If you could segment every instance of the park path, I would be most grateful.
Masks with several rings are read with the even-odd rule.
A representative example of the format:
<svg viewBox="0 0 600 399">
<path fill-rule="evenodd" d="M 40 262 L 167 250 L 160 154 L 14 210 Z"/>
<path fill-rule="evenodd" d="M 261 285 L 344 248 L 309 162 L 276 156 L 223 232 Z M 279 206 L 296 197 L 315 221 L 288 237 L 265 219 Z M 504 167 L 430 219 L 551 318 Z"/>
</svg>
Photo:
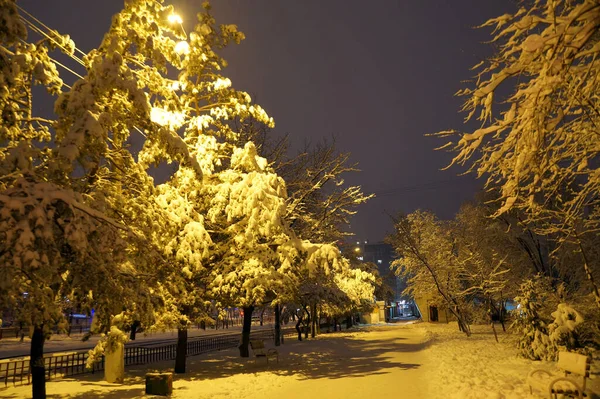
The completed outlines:
<svg viewBox="0 0 600 399">
<path fill-rule="evenodd" d="M 386 326 L 372 329 L 368 332 L 353 333 L 337 338 L 323 337 L 310 352 L 303 356 L 306 360 L 304 365 L 299 365 L 300 376 L 277 390 L 272 397 L 305 399 L 307 392 L 313 392 L 321 397 L 338 398 L 430 398 L 427 383 L 428 359 L 424 350 L 428 344 L 423 329 L 406 328 Z M 259 395 L 247 397 L 259 398 Z"/>
<path fill-rule="evenodd" d="M 320 335 L 318 338 L 300 342 L 288 339 L 283 346 L 279 347 L 280 363 L 265 365 L 264 360 L 240 359 L 235 349 L 188 358 L 188 373 L 174 378 L 174 390 L 172 398 L 218 398 L 305 399 L 313 395 L 323 398 L 342 398 L 346 399 L 375 397 L 424 398 L 430 397 L 427 386 L 428 359 L 424 350 L 428 344 L 423 329 L 387 325 Z M 144 397 L 144 374 L 151 370 L 166 370 L 174 365 L 170 362 L 127 369 L 127 379 L 123 385 L 109 384 L 101 380 L 99 375 L 87 375 L 77 379 L 68 379 L 47 383 L 48 398 L 92 398 L 115 399 Z M 0 392 L 0 396 L 13 399 L 28 397 L 30 387 L 14 387 Z"/>
</svg>

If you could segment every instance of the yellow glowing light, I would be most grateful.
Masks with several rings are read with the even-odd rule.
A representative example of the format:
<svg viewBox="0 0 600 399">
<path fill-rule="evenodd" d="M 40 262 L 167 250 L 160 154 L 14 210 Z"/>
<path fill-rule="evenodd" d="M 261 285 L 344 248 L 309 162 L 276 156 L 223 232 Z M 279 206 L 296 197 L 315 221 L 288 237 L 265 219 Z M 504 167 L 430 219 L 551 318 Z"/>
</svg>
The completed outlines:
<svg viewBox="0 0 600 399">
<path fill-rule="evenodd" d="M 168 19 L 169 23 L 174 24 L 182 24 L 182 18 L 177 14 L 170 14 L 168 17 Z"/>
<path fill-rule="evenodd" d="M 189 47 L 189 45 L 187 41 L 181 41 L 177 43 L 174 49 L 177 54 L 182 55 L 188 54 L 190 50 Z"/>
<path fill-rule="evenodd" d="M 160 125 L 168 127 L 172 129 L 177 129 L 183 125 L 185 121 L 185 114 L 182 112 L 174 112 L 168 111 L 162 108 L 156 107 L 151 107 L 150 117 L 151 121 Z"/>
<path fill-rule="evenodd" d="M 358 247 L 357 246 L 354 250 L 356 251 L 354 252 L 360 252 L 360 248 Z"/>
</svg>

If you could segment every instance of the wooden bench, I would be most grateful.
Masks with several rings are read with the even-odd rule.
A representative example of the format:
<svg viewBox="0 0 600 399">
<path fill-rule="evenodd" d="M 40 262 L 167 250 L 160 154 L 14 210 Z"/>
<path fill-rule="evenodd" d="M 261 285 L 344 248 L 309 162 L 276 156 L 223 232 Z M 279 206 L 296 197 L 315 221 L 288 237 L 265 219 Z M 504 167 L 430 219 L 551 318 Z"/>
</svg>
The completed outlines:
<svg viewBox="0 0 600 399">
<path fill-rule="evenodd" d="M 536 369 L 531 371 L 527 378 L 527 382 L 530 388 L 530 393 L 537 391 L 541 394 L 547 393 L 549 399 L 556 398 L 558 394 L 569 395 L 574 395 L 580 399 L 584 398 L 584 392 L 586 388 L 586 382 L 589 377 L 591 362 L 590 357 L 576 353 L 566 352 L 559 352 L 557 366 L 561 371 L 560 375 L 555 375 L 543 369 Z"/>
<path fill-rule="evenodd" d="M 266 349 L 262 340 L 251 340 L 250 345 L 254 354 L 256 358 L 264 357 L 268 363 L 269 358 L 275 357 L 278 364 L 278 351 L 275 349 Z"/>
</svg>

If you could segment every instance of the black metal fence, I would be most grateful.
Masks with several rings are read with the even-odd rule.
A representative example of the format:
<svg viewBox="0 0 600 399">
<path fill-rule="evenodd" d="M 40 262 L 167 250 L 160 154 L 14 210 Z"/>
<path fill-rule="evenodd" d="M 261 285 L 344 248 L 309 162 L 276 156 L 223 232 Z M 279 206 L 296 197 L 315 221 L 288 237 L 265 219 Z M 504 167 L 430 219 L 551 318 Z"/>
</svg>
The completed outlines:
<svg viewBox="0 0 600 399">
<path fill-rule="evenodd" d="M 88 351 L 79 351 L 77 352 L 67 352 L 45 355 L 44 357 L 47 380 L 96 372 L 104 370 L 104 357 L 90 369 L 85 368 L 88 355 Z M 125 346 L 125 366 L 149 364 L 162 361 L 175 359 L 177 342 L 173 343 L 163 344 L 152 346 Z M 240 341 L 240 333 L 188 338 L 187 347 L 187 355 L 190 356 L 237 347 Z M 9 384 L 18 385 L 31 383 L 31 376 L 29 366 L 29 356 L 20 358 L 0 360 L 0 381 L 4 382 L 5 388 Z M 251 333 L 251 339 L 271 340 L 275 337 L 274 330 L 260 330 Z M 296 334 L 294 328 L 284 328 L 281 336 L 292 336 Z"/>
</svg>

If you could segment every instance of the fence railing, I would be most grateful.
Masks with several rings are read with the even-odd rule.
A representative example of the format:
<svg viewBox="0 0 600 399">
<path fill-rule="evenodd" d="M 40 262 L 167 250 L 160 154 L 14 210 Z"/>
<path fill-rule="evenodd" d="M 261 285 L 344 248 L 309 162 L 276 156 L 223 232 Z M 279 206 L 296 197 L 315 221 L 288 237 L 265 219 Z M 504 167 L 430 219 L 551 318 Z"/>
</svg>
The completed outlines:
<svg viewBox="0 0 600 399">
<path fill-rule="evenodd" d="M 90 369 L 85 368 L 88 355 L 88 351 L 79 351 L 77 352 L 67 352 L 44 355 L 44 360 L 47 380 L 96 372 L 104 370 L 104 357 Z M 125 346 L 125 366 L 140 365 L 175 359 L 177 343 L 169 343 L 152 346 Z M 241 335 L 237 333 L 214 336 L 188 338 L 187 347 L 187 356 L 193 356 L 215 351 L 232 348 L 239 345 Z M 31 375 L 29 366 L 30 360 L 28 356 L 15 359 L 6 359 L 0 360 L 0 381 L 4 382 L 5 388 L 8 384 L 19 385 L 31 383 Z M 261 339 L 265 340 L 274 339 L 274 330 L 260 330 L 251 333 L 251 339 Z M 286 328 L 282 330 L 282 336 L 292 336 L 296 331 L 292 328 Z"/>
</svg>

